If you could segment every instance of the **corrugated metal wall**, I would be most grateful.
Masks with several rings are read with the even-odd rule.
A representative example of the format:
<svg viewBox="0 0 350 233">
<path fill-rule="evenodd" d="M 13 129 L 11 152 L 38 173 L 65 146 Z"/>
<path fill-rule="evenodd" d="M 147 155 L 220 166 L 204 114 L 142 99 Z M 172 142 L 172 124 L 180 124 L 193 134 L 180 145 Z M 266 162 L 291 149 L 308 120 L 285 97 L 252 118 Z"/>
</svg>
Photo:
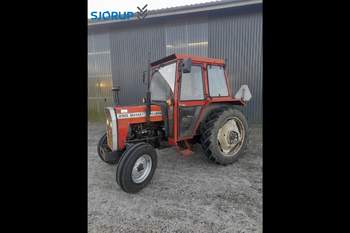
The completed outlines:
<svg viewBox="0 0 350 233">
<path fill-rule="evenodd" d="M 247 117 L 249 122 L 262 122 L 262 38 L 262 13 L 256 13 L 244 14 L 224 17 L 211 17 L 209 20 L 209 57 L 220 58 L 227 58 L 227 69 L 230 76 L 233 92 L 238 91 L 239 87 L 244 84 L 248 85 L 251 91 L 253 97 L 243 109 L 243 111 Z"/>
<path fill-rule="evenodd" d="M 135 104 L 140 104 L 142 99 L 145 95 L 145 90 L 146 86 L 142 84 L 142 72 L 147 69 L 148 52 L 151 51 L 150 56 L 152 61 L 173 53 L 187 53 L 195 55 L 223 58 L 228 58 L 228 70 L 230 75 L 233 91 L 237 91 L 241 84 L 248 84 L 251 90 L 253 97 L 244 109 L 249 122 L 262 123 L 262 16 L 260 11 L 253 13 L 241 13 L 224 17 L 215 16 L 191 18 L 182 18 L 176 21 L 164 21 L 160 23 L 144 26 L 136 26 L 128 28 L 109 30 L 110 62 L 111 66 L 110 70 L 113 77 L 113 84 L 121 86 L 120 99 L 122 104 L 126 105 Z M 109 69 L 107 64 L 104 69 Z M 94 37 L 93 34 L 88 37 Z"/>
<path fill-rule="evenodd" d="M 165 28 L 166 51 L 166 55 L 170 55 L 174 53 L 190 54 L 194 55 L 203 56 L 208 56 L 208 24 L 207 20 L 203 21 L 193 21 L 186 20 L 188 21 L 181 21 L 175 24 L 166 24 L 164 30 Z"/>
<path fill-rule="evenodd" d="M 104 114 L 103 108 L 112 104 L 112 96 L 110 91 L 112 87 L 112 81 L 111 62 L 110 55 L 109 36 L 107 32 L 102 34 L 94 34 L 88 37 L 88 113 L 89 119 L 94 120 L 98 120 L 102 118 Z"/>
<path fill-rule="evenodd" d="M 136 27 L 120 30 L 110 32 L 111 52 L 112 50 L 111 56 L 113 80 L 114 85 L 119 85 L 121 88 L 120 95 L 120 100 L 121 104 L 125 105 L 138 104 L 142 103 L 142 98 L 145 97 L 146 87 L 142 81 L 142 77 L 143 71 L 147 70 L 148 53 L 150 52 L 150 60 L 155 61 L 165 56 L 165 50 L 164 31 L 162 26 L 154 25 L 155 26 L 140 27 Z"/>
</svg>

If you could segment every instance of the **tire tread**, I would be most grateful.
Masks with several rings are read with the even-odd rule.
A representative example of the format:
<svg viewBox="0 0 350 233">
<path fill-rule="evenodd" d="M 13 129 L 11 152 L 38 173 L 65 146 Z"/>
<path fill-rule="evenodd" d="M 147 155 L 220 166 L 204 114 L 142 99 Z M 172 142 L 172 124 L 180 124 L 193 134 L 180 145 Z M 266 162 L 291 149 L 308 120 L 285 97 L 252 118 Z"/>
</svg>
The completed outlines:
<svg viewBox="0 0 350 233">
<path fill-rule="evenodd" d="M 207 118 L 202 122 L 201 127 L 201 136 L 200 141 L 205 155 L 209 160 L 213 161 L 218 164 L 224 165 L 232 163 L 236 161 L 240 155 L 245 151 L 247 143 L 247 139 L 248 129 L 245 117 L 238 109 L 226 107 L 218 111 L 216 110 L 209 114 Z M 237 156 L 230 160 L 222 159 L 223 156 L 216 153 L 217 149 L 215 143 L 217 139 L 214 136 L 215 132 L 219 129 L 220 125 L 225 118 L 230 115 L 234 115 L 239 116 L 245 125 L 246 129 L 245 141 L 243 147 Z"/>
</svg>

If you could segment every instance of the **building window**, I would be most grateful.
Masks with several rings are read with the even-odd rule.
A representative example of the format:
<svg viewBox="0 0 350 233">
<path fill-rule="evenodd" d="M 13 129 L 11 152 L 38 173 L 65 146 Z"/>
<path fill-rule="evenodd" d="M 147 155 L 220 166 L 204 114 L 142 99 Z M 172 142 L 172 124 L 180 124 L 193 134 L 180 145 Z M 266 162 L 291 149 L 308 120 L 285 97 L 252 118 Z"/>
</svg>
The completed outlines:
<svg viewBox="0 0 350 233">
<path fill-rule="evenodd" d="M 213 97 L 224 96 L 228 96 L 228 91 L 225 76 L 224 72 L 224 68 L 221 66 L 208 65 L 208 75 L 209 91 L 209 95 Z"/>
<path fill-rule="evenodd" d="M 203 86 L 202 74 L 202 70 L 201 66 L 194 66 L 196 65 L 192 66 L 191 71 L 190 73 L 182 73 L 181 80 L 181 85 L 180 100 L 202 100 L 204 99 Z"/>
<path fill-rule="evenodd" d="M 208 22 L 198 21 L 191 21 L 185 22 L 181 22 L 169 24 L 165 28 L 165 41 L 166 55 L 168 55 L 176 53 L 180 53 L 196 55 L 201 56 L 208 56 Z"/>
</svg>

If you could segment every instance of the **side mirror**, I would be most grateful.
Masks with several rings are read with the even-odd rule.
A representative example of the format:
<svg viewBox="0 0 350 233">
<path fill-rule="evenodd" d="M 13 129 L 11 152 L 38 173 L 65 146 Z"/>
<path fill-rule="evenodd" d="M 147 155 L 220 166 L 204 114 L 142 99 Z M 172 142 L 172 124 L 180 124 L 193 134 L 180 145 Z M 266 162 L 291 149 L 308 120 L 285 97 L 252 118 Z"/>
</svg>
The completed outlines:
<svg viewBox="0 0 350 233">
<path fill-rule="evenodd" d="M 185 73 L 189 73 L 191 72 L 192 60 L 191 58 L 186 58 L 188 59 L 184 59 L 182 65 L 182 72 Z"/>
</svg>

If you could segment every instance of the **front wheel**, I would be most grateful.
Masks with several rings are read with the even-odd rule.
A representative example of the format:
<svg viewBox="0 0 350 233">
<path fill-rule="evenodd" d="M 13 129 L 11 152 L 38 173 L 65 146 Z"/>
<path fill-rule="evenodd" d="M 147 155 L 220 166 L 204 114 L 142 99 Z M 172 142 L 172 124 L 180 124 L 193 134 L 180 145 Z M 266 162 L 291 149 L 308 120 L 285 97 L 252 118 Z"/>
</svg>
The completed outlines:
<svg viewBox="0 0 350 233">
<path fill-rule="evenodd" d="M 120 151 L 116 151 L 112 152 L 108 146 L 107 143 L 107 137 L 106 132 L 100 139 L 97 146 L 97 151 L 100 158 L 100 159 L 106 163 L 111 164 L 117 164 L 121 156 L 121 152 Z"/>
<path fill-rule="evenodd" d="M 124 191 L 128 193 L 134 193 L 138 192 L 145 187 L 149 183 L 153 176 L 157 165 L 157 155 L 155 150 L 150 144 L 144 143 L 137 143 L 127 148 L 123 154 L 117 168 L 116 177 L 117 182 Z"/>
</svg>

